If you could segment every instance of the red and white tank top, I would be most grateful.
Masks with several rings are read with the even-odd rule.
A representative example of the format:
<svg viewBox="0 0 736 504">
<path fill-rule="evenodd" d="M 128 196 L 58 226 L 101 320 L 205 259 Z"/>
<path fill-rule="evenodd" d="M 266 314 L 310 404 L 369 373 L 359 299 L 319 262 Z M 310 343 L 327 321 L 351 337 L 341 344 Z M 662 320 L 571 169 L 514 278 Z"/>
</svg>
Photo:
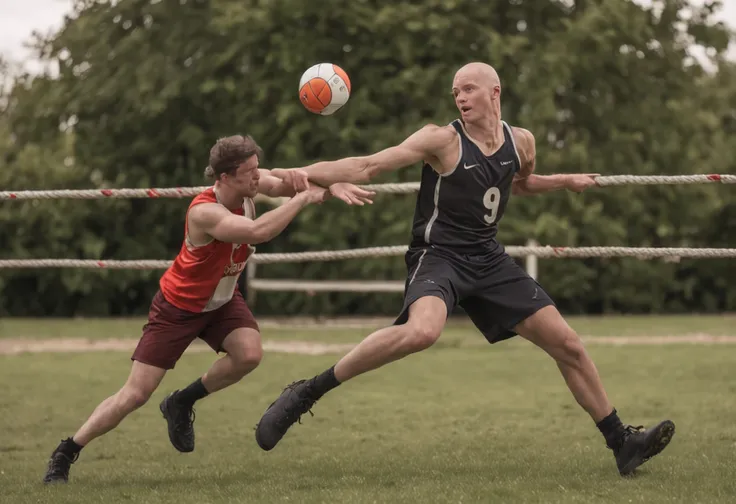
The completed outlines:
<svg viewBox="0 0 736 504">
<path fill-rule="evenodd" d="M 204 203 L 220 203 L 212 187 L 194 197 L 188 209 L 185 225 L 185 237 L 180 250 L 173 263 L 160 279 L 160 288 L 165 299 L 174 306 L 190 312 L 205 312 L 217 309 L 230 301 L 237 287 L 237 281 L 244 268 L 249 257 L 255 252 L 255 248 L 247 244 L 236 244 L 218 241 L 214 239 L 203 245 L 194 245 L 190 240 L 187 223 L 189 210 L 196 205 Z M 255 206 L 251 198 L 245 198 L 242 207 L 230 211 L 235 214 L 255 219 Z"/>
</svg>

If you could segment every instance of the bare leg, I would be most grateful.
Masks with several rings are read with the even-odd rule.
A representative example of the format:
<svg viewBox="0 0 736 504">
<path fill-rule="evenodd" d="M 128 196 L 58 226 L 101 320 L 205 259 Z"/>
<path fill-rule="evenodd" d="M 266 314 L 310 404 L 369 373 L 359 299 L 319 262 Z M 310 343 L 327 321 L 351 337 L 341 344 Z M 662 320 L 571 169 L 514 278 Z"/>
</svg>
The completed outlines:
<svg viewBox="0 0 736 504">
<path fill-rule="evenodd" d="M 258 366 L 262 358 L 261 334 L 252 328 L 240 328 L 229 334 L 225 339 L 222 346 L 227 353 L 224 357 L 218 359 L 202 377 L 202 382 L 210 394 L 236 383 Z"/>
<path fill-rule="evenodd" d="M 613 408 L 607 396 L 595 365 L 585 349 L 578 335 L 566 322 L 554 306 L 547 306 L 516 326 L 516 332 L 541 348 L 554 358 L 568 386 L 579 405 L 589 414 L 597 424 L 612 412 Z"/>
<path fill-rule="evenodd" d="M 165 375 L 166 370 L 134 360 L 127 382 L 119 391 L 99 404 L 88 419 L 72 438 L 75 443 L 84 446 L 94 439 L 106 433 L 114 428 L 129 414 L 146 403 Z"/>
<path fill-rule="evenodd" d="M 408 320 L 405 324 L 386 327 L 372 333 L 363 340 L 339 361 L 334 368 L 334 376 L 340 383 L 349 379 L 429 347 L 438 339 L 445 324 L 447 316 L 447 309 L 443 300 L 434 296 L 428 296 L 419 299 L 410 306 Z"/>
<path fill-rule="evenodd" d="M 277 400 L 268 407 L 256 429 L 256 441 L 263 450 L 271 450 L 279 442 L 290 426 L 306 413 L 319 398 L 342 382 L 429 347 L 438 339 L 445 324 L 447 316 L 447 309 L 443 300 L 434 296 L 425 296 L 413 303 L 409 310 L 408 320 L 405 324 L 383 328 L 369 335 L 348 353 L 334 366 L 309 380 L 300 380 L 288 386 Z"/>
<path fill-rule="evenodd" d="M 177 390 L 165 397 L 160 404 L 159 408 L 167 422 L 169 438 L 172 444 L 178 451 L 186 453 L 194 450 L 195 444 L 195 435 L 193 427 L 195 402 L 215 392 L 235 383 L 258 366 L 262 357 L 261 339 L 258 331 L 248 328 L 238 328 L 229 333 L 223 341 L 221 346 L 228 354 L 218 359 L 204 375 L 182 390 Z"/>
<path fill-rule="evenodd" d="M 607 446 L 613 450 L 620 475 L 630 475 L 636 468 L 662 451 L 669 443 L 674 433 L 675 427 L 673 421 L 665 420 L 648 429 L 639 429 L 624 425 L 609 401 L 595 366 L 577 335 L 553 306 L 548 306 L 515 327 L 517 332 L 540 347 L 556 360 L 558 366 L 569 388 L 577 401 L 588 413 L 595 422 L 606 441 Z"/>
</svg>

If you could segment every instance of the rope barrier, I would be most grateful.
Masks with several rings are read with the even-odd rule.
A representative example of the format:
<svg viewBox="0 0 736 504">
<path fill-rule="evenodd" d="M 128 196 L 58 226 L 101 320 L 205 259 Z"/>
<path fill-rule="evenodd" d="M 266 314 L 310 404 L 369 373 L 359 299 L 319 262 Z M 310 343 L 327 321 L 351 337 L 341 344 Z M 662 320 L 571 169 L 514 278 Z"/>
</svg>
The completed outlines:
<svg viewBox="0 0 736 504">
<path fill-rule="evenodd" d="M 141 198 L 179 198 L 195 196 L 210 186 L 203 186 L 201 187 L 177 188 L 120 189 L 96 189 L 74 190 L 40 190 L 18 191 L 13 192 L 7 191 L 0 192 L 0 200 L 54 199 L 105 199 L 109 198 L 118 199 Z"/>
<path fill-rule="evenodd" d="M 596 177 L 595 181 L 598 186 L 643 185 L 663 185 L 686 184 L 720 183 L 725 184 L 736 184 L 736 175 L 702 174 L 704 175 L 653 176 L 634 176 L 630 175 L 602 176 Z"/>
<path fill-rule="evenodd" d="M 272 279 L 253 279 L 248 281 L 249 288 L 260 291 L 273 291 L 320 292 L 403 292 L 405 287 L 404 281 L 352 281 L 348 280 L 336 281 L 315 281 Z"/>
<path fill-rule="evenodd" d="M 105 199 L 150 198 L 181 198 L 194 196 L 211 186 L 202 186 L 198 187 L 152 188 L 132 189 L 128 188 L 116 189 L 109 188 L 99 189 L 68 190 L 0 191 L 0 200 L 57 199 Z M 647 176 L 618 175 L 614 176 L 602 176 L 596 177 L 596 184 L 602 187 L 628 185 L 658 185 L 719 183 L 726 184 L 736 184 L 736 175 L 730 175 L 708 174 L 708 175 Z M 368 184 L 360 187 L 380 193 L 405 194 L 419 191 L 419 182 Z"/>
<path fill-rule="evenodd" d="M 643 259 L 651 259 L 660 258 L 674 260 L 685 258 L 736 258 L 736 248 L 668 248 L 604 247 L 550 247 L 508 246 L 505 251 L 512 257 L 535 256 L 541 258 L 587 258 L 632 257 Z M 0 259 L 0 269 L 15 268 L 82 268 L 105 269 L 166 269 L 172 264 L 172 260 L 94 260 L 72 259 Z M 259 264 L 284 263 L 337 260 L 374 257 L 401 256 L 407 251 L 408 246 L 391 246 L 344 250 L 291 253 L 271 253 L 255 254 L 250 261 Z"/>
</svg>

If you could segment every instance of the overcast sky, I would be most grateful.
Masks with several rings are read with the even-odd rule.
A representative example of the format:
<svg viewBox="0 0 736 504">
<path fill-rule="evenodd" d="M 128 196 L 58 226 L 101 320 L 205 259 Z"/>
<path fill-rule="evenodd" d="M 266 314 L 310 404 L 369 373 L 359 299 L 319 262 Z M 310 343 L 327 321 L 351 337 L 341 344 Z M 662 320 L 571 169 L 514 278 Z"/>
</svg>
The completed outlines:
<svg viewBox="0 0 736 504">
<path fill-rule="evenodd" d="M 23 47 L 23 43 L 28 40 L 33 30 L 44 32 L 57 28 L 61 25 L 63 16 L 71 10 L 72 0 L 0 0 L 0 53 L 12 60 L 23 64 L 30 69 L 35 68 L 27 52 Z M 723 0 L 724 7 L 719 17 L 736 30 L 736 0 Z M 652 0 L 636 0 L 640 4 L 649 4 Z M 736 60 L 736 43 L 731 52 Z M 701 4 L 703 0 L 692 0 Z"/>
</svg>

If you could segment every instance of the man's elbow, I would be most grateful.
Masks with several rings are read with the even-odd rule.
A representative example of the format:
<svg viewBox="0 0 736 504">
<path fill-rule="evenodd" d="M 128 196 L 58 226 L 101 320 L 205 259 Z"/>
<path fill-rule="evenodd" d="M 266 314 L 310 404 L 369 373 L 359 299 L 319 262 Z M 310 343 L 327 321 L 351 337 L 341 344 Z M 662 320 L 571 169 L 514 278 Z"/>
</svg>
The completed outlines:
<svg viewBox="0 0 736 504">
<path fill-rule="evenodd" d="M 212 237 L 221 242 L 236 244 L 247 244 L 254 245 L 268 241 L 272 237 L 269 237 L 266 229 L 259 226 L 251 226 L 247 228 L 236 228 L 215 230 L 210 233 Z"/>
<path fill-rule="evenodd" d="M 236 243 L 256 245 L 270 241 L 274 237 L 269 234 L 267 230 L 259 226 L 250 231 L 239 238 L 240 238 Z"/>
</svg>

